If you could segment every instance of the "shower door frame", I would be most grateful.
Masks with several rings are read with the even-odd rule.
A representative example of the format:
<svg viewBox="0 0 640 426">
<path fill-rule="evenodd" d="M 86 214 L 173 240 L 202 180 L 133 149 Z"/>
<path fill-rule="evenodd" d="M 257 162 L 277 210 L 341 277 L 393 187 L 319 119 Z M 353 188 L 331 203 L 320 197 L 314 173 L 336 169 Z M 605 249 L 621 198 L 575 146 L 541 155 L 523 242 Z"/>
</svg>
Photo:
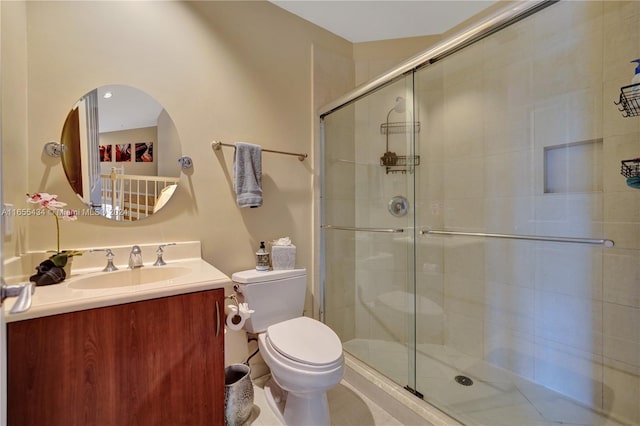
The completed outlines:
<svg viewBox="0 0 640 426">
<path fill-rule="evenodd" d="M 521 0 L 509 4 L 492 15 L 440 42 L 431 48 L 400 64 L 396 67 L 323 107 L 318 110 L 320 126 L 320 175 L 322 176 L 320 188 L 320 228 L 319 249 L 321 254 L 319 261 L 319 316 L 321 321 L 326 322 L 326 265 L 325 261 L 326 239 L 325 231 L 332 226 L 325 222 L 325 138 L 325 117 L 332 113 L 365 97 L 382 88 L 410 75 L 413 83 L 415 72 L 428 66 L 478 41 L 561 0 L 544 0 L 532 1 Z M 414 365 L 409 370 L 414 377 L 407 377 L 409 384 L 404 388 L 418 397 L 423 397 L 416 389 L 416 336 L 415 311 L 416 307 L 415 250 L 415 243 L 418 232 L 415 225 L 415 211 L 413 211 L 413 226 L 409 229 L 366 229 L 370 231 L 385 232 L 411 232 L 414 250 L 411 258 L 406 263 L 413 262 L 413 271 L 408 271 L 407 280 L 413 284 L 413 309 L 409 323 L 408 337 L 409 363 Z M 415 130 L 411 136 L 411 148 L 413 152 L 417 151 Z M 415 193 L 416 183 L 416 173 L 412 173 L 413 182 L 409 185 Z M 415 112 L 415 96 L 411 97 L 411 111 Z M 351 231 L 361 230 L 352 227 Z"/>
<path fill-rule="evenodd" d="M 407 374 L 401 382 L 404 389 L 421 398 L 424 396 L 417 390 L 416 329 L 416 280 L 415 273 L 417 228 L 415 203 L 417 167 L 419 167 L 419 160 L 414 164 L 417 150 L 416 133 L 420 129 L 416 119 L 415 84 L 415 72 L 408 72 L 399 75 L 366 94 L 391 89 L 395 84 L 404 83 L 404 97 L 406 104 L 406 112 L 405 123 L 414 123 L 406 128 L 406 137 L 404 141 L 406 149 L 406 166 L 394 166 L 396 170 L 389 171 L 389 166 L 384 174 L 394 174 L 398 173 L 404 176 L 404 185 L 406 190 L 403 194 L 407 197 L 407 210 L 402 227 L 394 226 L 379 227 L 361 226 L 344 226 L 340 224 L 326 224 L 326 205 L 325 160 L 326 147 L 325 142 L 325 116 L 320 118 L 321 149 L 321 196 L 322 204 L 320 214 L 321 222 L 320 247 L 324 255 L 326 248 L 326 230 L 341 232 L 379 234 L 401 234 L 409 238 L 404 244 L 406 255 L 403 269 L 406 273 L 406 277 L 403 281 L 406 294 L 410 296 L 406 302 L 405 309 L 406 324 L 401 333 L 406 333 L 406 339 L 401 342 L 406 348 L 406 354 Z M 326 323 L 326 260 L 323 254 L 320 258 L 320 279 L 321 285 L 319 290 L 320 300 L 320 320 Z M 352 102 L 354 106 L 365 97 L 360 97 Z M 389 151 L 389 143 L 387 139 L 386 151 Z M 396 323 L 391 329 L 398 328 Z M 393 286 L 392 281 L 388 283 Z"/>
<path fill-rule="evenodd" d="M 319 294 L 319 317 L 321 321 L 325 321 L 326 302 L 325 291 L 325 227 L 330 224 L 325 224 L 325 185 L 324 181 L 325 171 L 325 117 L 330 114 L 394 82 L 447 56 L 496 32 L 505 27 L 560 1 L 561 0 L 540 0 L 534 1 L 518 0 L 477 23 L 443 40 L 424 52 L 417 55 L 401 63 L 397 66 L 328 104 L 318 110 L 320 137 L 319 161 L 320 176 L 322 176 L 320 188 L 320 210 L 319 214 L 320 226 L 319 250 L 320 254 L 318 275 L 320 279 Z M 413 144 L 415 150 L 415 131 L 413 137 Z"/>
<path fill-rule="evenodd" d="M 322 153 L 324 148 L 324 132 L 323 125 L 325 116 L 391 83 L 401 76 L 418 70 L 444 58 L 508 26 L 560 1 L 561 0 L 517 0 L 494 14 L 467 28 L 437 43 L 427 50 L 401 63 L 397 66 L 317 110 L 321 125 L 321 147 Z"/>
</svg>

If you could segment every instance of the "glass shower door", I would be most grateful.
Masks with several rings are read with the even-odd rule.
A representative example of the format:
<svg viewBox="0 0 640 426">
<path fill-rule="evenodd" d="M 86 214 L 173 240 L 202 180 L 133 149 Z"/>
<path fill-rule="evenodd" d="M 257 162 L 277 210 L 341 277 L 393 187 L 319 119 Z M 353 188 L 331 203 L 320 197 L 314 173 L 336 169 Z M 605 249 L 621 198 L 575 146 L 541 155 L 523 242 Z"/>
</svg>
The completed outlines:
<svg viewBox="0 0 640 426">
<path fill-rule="evenodd" d="M 340 337 L 347 352 L 398 383 L 415 389 L 414 330 L 414 179 L 419 160 L 414 151 L 414 144 L 413 77 L 407 76 L 323 117 L 324 145 L 323 221 L 325 254 L 325 292 L 324 309 L 325 321 Z"/>
<path fill-rule="evenodd" d="M 608 40 L 633 16 L 640 16 L 637 2 L 559 2 L 415 72 L 415 102 L 423 128 L 419 153 L 425 158 L 416 194 L 419 229 L 426 231 L 416 240 L 417 326 L 416 364 L 417 388 L 429 402 L 467 424 L 513 425 L 602 424 L 639 424 L 638 333 L 633 318 L 638 318 L 638 285 L 629 286 L 638 270 L 638 244 L 625 239 L 638 219 L 637 201 L 639 197 L 620 174 L 620 161 L 638 156 L 638 127 L 611 105 L 629 78 L 616 72 L 621 65 L 628 66 L 628 58 L 609 53 L 638 48 L 638 38 Z"/>
</svg>

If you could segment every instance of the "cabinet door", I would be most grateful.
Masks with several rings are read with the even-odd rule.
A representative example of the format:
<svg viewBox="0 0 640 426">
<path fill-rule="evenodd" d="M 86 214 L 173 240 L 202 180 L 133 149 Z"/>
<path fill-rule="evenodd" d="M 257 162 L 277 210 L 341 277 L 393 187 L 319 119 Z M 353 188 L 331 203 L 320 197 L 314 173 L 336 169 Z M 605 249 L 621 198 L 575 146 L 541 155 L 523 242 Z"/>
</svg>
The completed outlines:
<svg viewBox="0 0 640 426">
<path fill-rule="evenodd" d="M 222 323 L 216 336 L 218 304 L 221 313 L 225 294 L 222 289 L 213 290 L 15 322 L 8 325 L 8 425 L 68 426 L 73 425 L 136 425 L 224 425 L 224 344 Z"/>
</svg>

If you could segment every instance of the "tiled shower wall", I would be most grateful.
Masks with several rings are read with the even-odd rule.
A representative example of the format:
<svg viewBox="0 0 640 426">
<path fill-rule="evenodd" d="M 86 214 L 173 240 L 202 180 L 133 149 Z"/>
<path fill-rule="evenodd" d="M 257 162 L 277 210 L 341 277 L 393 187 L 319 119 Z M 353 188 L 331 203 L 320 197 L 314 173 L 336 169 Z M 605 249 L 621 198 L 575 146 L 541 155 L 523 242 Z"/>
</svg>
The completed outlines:
<svg viewBox="0 0 640 426">
<path fill-rule="evenodd" d="M 635 67 L 628 61 L 640 57 L 640 2 L 560 2 L 416 74 L 416 102 L 421 128 L 417 144 L 424 163 L 418 169 L 416 209 L 420 227 L 463 231 L 614 239 L 616 246 L 610 249 L 580 245 L 454 237 L 423 237 L 418 241 L 417 292 L 443 305 L 445 313 L 439 342 L 431 329 L 425 343 L 440 343 L 512 371 L 531 380 L 633 423 L 640 423 L 640 222 L 640 190 L 629 188 L 620 174 L 620 160 L 640 157 L 640 117 L 624 118 L 615 105 L 621 86 L 629 84 Z M 418 344 L 421 334 L 422 322 L 418 322 Z"/>
<path fill-rule="evenodd" d="M 506 369 L 635 425 L 640 421 L 640 190 L 629 188 L 620 173 L 620 160 L 640 157 L 640 117 L 624 118 L 613 103 L 623 85 L 629 84 L 635 67 L 629 61 L 640 57 L 640 2 L 562 1 L 538 13 L 366 97 L 327 118 L 327 140 L 340 141 L 326 148 L 327 223 L 364 227 L 411 227 L 411 218 L 394 218 L 387 213 L 386 202 L 396 194 L 410 197 L 418 229 L 427 228 L 477 232 L 613 239 L 615 247 L 459 237 L 415 236 L 416 252 L 415 278 L 418 305 L 426 309 L 416 315 L 417 351 L 428 351 L 430 345 L 442 345 Z M 333 233 L 327 239 L 326 319 L 344 340 L 377 339 L 411 343 L 412 301 L 389 298 L 413 291 L 412 234 Z M 416 134 L 416 149 L 422 161 L 413 174 L 386 174 L 378 162 L 386 147 L 379 128 L 398 95 L 414 101 L 421 132 Z M 396 366 L 403 371 L 412 357 L 407 353 L 371 354 L 370 363 L 392 377 Z M 410 141 L 409 135 L 392 135 L 390 150 L 404 154 Z M 426 387 L 418 363 L 416 388 Z M 393 112 L 391 122 L 411 119 Z"/>
</svg>

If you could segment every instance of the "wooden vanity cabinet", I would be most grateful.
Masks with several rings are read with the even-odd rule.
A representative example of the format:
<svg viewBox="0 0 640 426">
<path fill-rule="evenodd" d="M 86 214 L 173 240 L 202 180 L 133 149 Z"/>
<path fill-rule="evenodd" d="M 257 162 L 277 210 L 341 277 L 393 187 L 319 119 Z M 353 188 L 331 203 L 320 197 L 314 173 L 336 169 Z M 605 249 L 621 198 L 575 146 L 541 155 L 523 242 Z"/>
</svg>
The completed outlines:
<svg viewBox="0 0 640 426">
<path fill-rule="evenodd" d="M 224 425 L 224 293 L 223 289 L 211 290 L 7 323 L 8 355 L 8 426 L 34 425 L 41 426 L 123 426 Z"/>
</svg>

